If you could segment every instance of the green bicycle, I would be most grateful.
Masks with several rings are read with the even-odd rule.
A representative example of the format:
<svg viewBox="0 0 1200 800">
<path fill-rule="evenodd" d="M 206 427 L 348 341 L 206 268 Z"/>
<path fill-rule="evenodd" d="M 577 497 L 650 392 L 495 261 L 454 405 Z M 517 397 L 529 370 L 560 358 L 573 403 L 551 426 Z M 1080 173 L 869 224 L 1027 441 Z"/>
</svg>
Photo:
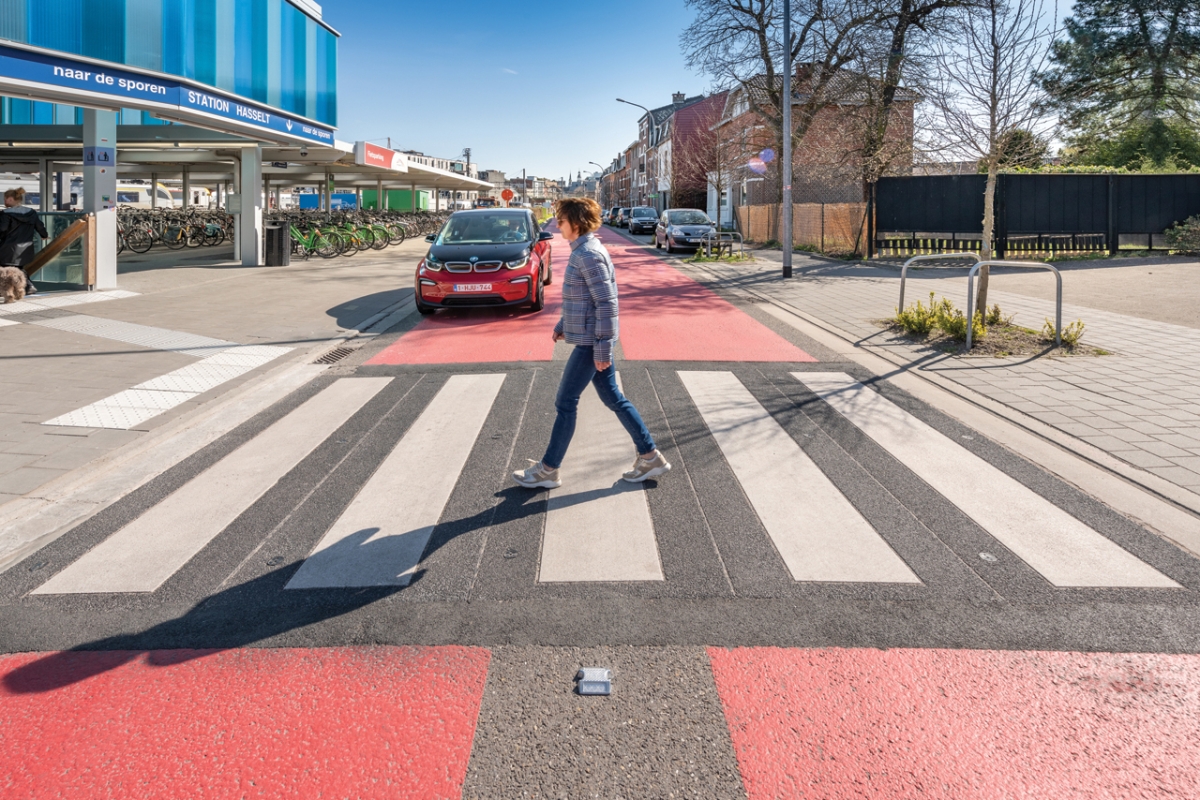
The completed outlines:
<svg viewBox="0 0 1200 800">
<path fill-rule="evenodd" d="M 306 259 L 315 254 L 323 258 L 332 258 L 340 255 L 347 245 L 341 235 L 335 232 L 326 231 L 313 227 L 306 233 L 301 231 L 294 223 L 289 223 L 289 230 L 292 241 L 292 253 L 300 257 Z"/>
</svg>

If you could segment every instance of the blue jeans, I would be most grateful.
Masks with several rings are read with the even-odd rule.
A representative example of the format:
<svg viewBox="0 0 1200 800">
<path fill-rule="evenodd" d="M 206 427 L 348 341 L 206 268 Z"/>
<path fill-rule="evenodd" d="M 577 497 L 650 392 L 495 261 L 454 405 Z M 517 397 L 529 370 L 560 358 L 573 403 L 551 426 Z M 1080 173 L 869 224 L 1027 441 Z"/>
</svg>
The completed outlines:
<svg viewBox="0 0 1200 800">
<path fill-rule="evenodd" d="M 632 439 L 638 454 L 652 453 L 657 447 L 636 408 L 622 393 L 617 384 L 614 364 L 601 373 L 595 369 L 592 346 L 577 346 L 569 358 L 561 380 L 555 404 L 557 414 L 548 448 L 542 460 L 545 466 L 556 469 L 560 467 L 574 433 L 580 396 L 590 382 L 594 385 L 600 398 L 607 408 L 615 412 Z"/>
</svg>

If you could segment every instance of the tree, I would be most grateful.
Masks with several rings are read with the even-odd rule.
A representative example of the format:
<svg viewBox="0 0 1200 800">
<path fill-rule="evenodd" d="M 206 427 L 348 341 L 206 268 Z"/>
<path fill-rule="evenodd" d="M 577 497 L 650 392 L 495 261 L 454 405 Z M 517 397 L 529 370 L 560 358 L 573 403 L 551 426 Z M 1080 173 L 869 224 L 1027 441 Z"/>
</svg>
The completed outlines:
<svg viewBox="0 0 1200 800">
<path fill-rule="evenodd" d="M 1077 145 L 1090 146 L 1137 132 L 1141 157 L 1160 167 L 1185 143 L 1187 132 L 1197 130 L 1200 113 L 1200 3 L 1191 0 L 1076 0 L 1072 16 L 1063 21 L 1066 37 L 1054 43 L 1049 66 L 1037 76 L 1047 95 L 1047 105 L 1060 113 L 1064 126 L 1077 133 Z"/>
<path fill-rule="evenodd" d="M 1004 168 L 1015 168 L 1036 169 L 1043 166 L 1050 157 L 1050 145 L 1047 139 L 1029 130 L 1016 129 L 1001 137 L 999 145 L 999 167 Z M 981 161 L 978 168 L 981 173 L 987 173 L 987 164 Z"/>
<path fill-rule="evenodd" d="M 1043 0 L 983 0 L 979 5 L 959 11 L 950 39 L 939 44 L 937 56 L 938 77 L 931 91 L 933 123 L 929 128 L 933 146 L 964 158 L 978 158 L 986 172 L 982 251 L 985 258 L 992 256 L 994 241 L 994 213 L 997 178 L 1005 158 L 1005 144 L 1011 145 L 1022 130 L 1036 137 L 1045 120 L 1041 90 L 1032 78 L 1047 61 L 1050 32 L 1043 22 Z M 988 291 L 988 269 L 981 270 L 976 308 L 985 311 Z"/>
<path fill-rule="evenodd" d="M 782 3 L 777 0 L 686 0 L 697 16 L 681 36 L 681 44 L 688 66 L 712 76 L 720 88 L 739 91 L 752 112 L 772 131 L 776 153 L 782 153 L 783 127 L 782 69 L 798 64 L 797 79 L 793 85 L 793 152 L 799 147 L 820 111 L 855 89 L 845 70 L 860 50 L 858 40 L 878 17 L 874 0 L 796 0 L 792 4 L 792 40 L 786 47 L 782 40 Z"/>
</svg>

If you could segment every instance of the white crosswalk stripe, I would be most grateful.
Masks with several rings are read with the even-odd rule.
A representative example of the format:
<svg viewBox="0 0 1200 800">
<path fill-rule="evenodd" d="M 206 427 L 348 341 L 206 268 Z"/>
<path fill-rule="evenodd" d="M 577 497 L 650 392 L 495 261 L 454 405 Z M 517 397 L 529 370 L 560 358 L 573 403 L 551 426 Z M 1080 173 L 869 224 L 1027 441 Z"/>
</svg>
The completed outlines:
<svg viewBox="0 0 1200 800">
<path fill-rule="evenodd" d="M 398 443 L 288 583 L 286 589 L 380 586 L 403 586 L 409 583 L 505 378 L 503 374 L 453 375 Z"/>
<path fill-rule="evenodd" d="M 349 378 L 338 380 L 91 550 L 33 593 L 46 594 L 154 591 L 184 565 L 390 382 L 391 378 Z"/>
<path fill-rule="evenodd" d="M 680 377 L 795 581 L 920 583 L 919 579 L 736 377 L 730 372 L 679 372 Z"/>
<path fill-rule="evenodd" d="M 679 371 L 678 376 L 793 582 L 920 586 L 923 581 L 842 492 L 839 474 L 826 474 L 732 371 Z M 1179 584 L 1073 516 L 873 390 L 842 373 L 795 372 L 793 376 L 1055 587 L 1181 588 Z M 308 554 L 285 588 L 290 590 L 409 585 L 503 388 L 506 374 L 452 374 Z M 39 595 L 151 592 L 159 588 L 389 384 L 391 377 L 362 377 L 337 380 L 113 534 L 34 591 Z M 619 480 L 636 455 L 619 420 L 590 388 L 581 400 L 575 439 L 560 472 L 565 486 L 550 493 L 537 558 L 536 581 L 542 585 L 669 581 L 645 488 Z M 198 390 L 268 354 L 234 349 L 137 388 L 140 403 L 160 402 L 157 394 Z M 667 480 L 688 480 L 679 463 Z"/>
<path fill-rule="evenodd" d="M 796 372 L 794 376 L 1054 585 L 1061 587 L 1113 587 L 1180 588 L 1178 584 L 1011 477 L 851 377 L 841 373 Z"/>
<path fill-rule="evenodd" d="M 581 399 L 574 440 L 559 472 L 563 487 L 550 493 L 539 570 L 539 582 L 658 581 L 664 580 L 652 522 L 643 486 L 622 481 L 621 474 L 630 467 L 636 455 L 629 436 L 614 413 L 604 406 L 596 392 L 590 386 Z"/>
</svg>

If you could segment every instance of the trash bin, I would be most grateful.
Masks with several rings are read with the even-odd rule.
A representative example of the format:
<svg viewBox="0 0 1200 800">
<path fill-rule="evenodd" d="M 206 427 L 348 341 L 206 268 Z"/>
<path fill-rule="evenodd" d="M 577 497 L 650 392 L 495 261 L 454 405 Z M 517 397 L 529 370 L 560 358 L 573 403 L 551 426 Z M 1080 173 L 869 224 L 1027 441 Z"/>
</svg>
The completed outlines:
<svg viewBox="0 0 1200 800">
<path fill-rule="evenodd" d="M 288 226 L 280 224 L 268 224 L 264 226 L 265 232 L 265 262 L 267 266 L 286 266 L 290 264 L 290 256 L 291 250 Z"/>
</svg>

